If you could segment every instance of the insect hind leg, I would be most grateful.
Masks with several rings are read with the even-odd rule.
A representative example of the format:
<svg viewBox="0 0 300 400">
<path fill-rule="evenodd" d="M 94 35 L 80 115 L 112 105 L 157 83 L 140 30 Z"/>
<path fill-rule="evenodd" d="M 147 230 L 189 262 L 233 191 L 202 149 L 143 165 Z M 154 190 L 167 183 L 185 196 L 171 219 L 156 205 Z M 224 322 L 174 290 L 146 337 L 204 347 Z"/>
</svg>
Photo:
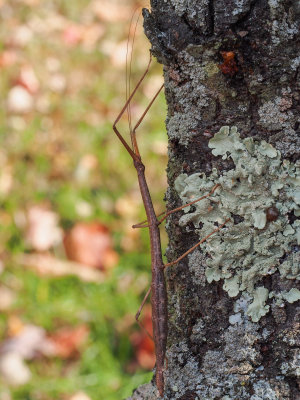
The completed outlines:
<svg viewBox="0 0 300 400">
<path fill-rule="evenodd" d="M 151 285 L 147 292 L 135 316 L 136 321 L 139 325 L 146 333 L 149 338 L 153 341 L 154 341 L 152 336 L 142 324 L 139 320 L 140 315 L 146 301 L 151 291 Z"/>
</svg>

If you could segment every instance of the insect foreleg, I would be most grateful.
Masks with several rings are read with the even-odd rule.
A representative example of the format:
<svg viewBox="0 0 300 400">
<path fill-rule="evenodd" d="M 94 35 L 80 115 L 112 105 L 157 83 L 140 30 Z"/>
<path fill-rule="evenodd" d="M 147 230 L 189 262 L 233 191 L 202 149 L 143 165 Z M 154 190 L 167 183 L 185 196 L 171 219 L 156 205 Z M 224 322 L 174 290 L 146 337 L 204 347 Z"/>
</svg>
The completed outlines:
<svg viewBox="0 0 300 400">
<path fill-rule="evenodd" d="M 143 120 L 145 116 L 154 102 L 157 97 L 164 86 L 164 84 L 162 84 L 158 91 L 156 93 L 153 97 L 143 113 L 137 122 L 134 127 L 130 132 L 132 145 L 136 154 L 140 156 L 136 139 L 136 131 L 139 126 Z"/>
<path fill-rule="evenodd" d="M 113 129 L 116 134 L 121 142 L 133 159 L 134 160 L 138 159 L 139 158 L 139 154 L 135 152 L 135 146 L 133 146 L 133 151 L 130 147 L 122 135 L 119 131 L 116 126 L 122 116 L 126 110 L 128 108 L 131 101 L 137 90 L 141 84 L 149 70 L 151 62 L 152 59 L 150 54 L 150 57 L 148 65 L 145 71 L 140 79 L 132 92 L 127 100 L 119 114 L 114 122 L 113 127 Z"/>
</svg>

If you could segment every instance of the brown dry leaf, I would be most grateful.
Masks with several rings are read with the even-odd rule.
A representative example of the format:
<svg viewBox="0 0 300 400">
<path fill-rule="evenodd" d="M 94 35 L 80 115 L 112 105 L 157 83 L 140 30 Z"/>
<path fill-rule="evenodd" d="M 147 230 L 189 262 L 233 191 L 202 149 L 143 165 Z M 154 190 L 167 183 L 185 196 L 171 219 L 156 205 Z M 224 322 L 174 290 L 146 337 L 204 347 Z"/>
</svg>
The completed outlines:
<svg viewBox="0 0 300 400">
<path fill-rule="evenodd" d="M 89 334 L 89 330 L 88 326 L 83 324 L 74 328 L 70 327 L 63 328 L 48 337 L 48 341 L 53 344 L 53 356 L 57 356 L 66 359 L 77 355 L 80 349 L 84 343 L 87 339 Z"/>
<path fill-rule="evenodd" d="M 43 251 L 47 250 L 56 244 L 60 243 L 62 238 L 62 229 L 58 225 L 59 218 L 57 214 L 50 210 L 46 207 L 41 205 L 34 205 L 29 208 L 27 212 L 27 222 L 26 239 L 28 244 L 34 249 L 39 251 Z"/>
<path fill-rule="evenodd" d="M 16 261 L 20 264 L 27 267 L 31 268 L 39 274 L 43 276 L 55 276 L 57 277 L 70 275 L 74 275 L 83 281 L 100 283 L 104 281 L 105 275 L 103 272 L 89 268 L 85 265 L 70 261 L 57 259 L 52 256 L 43 254 L 23 254 L 18 257 Z"/>
<path fill-rule="evenodd" d="M 68 258 L 74 261 L 99 269 L 106 270 L 115 266 L 118 261 L 118 255 L 113 249 L 111 236 L 108 228 L 101 223 L 93 222 L 88 223 L 77 223 L 66 235 L 64 239 L 64 246 Z"/>
</svg>

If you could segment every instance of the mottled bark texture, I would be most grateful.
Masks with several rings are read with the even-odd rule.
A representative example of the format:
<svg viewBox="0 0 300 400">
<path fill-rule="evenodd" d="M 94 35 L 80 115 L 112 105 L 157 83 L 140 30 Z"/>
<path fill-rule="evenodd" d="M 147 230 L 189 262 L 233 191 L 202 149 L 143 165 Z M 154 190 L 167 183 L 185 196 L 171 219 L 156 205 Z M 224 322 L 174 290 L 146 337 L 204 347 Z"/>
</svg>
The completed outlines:
<svg viewBox="0 0 300 400">
<path fill-rule="evenodd" d="M 232 202 L 244 203 L 245 198 L 237 196 L 239 182 L 246 179 L 256 192 L 252 200 L 263 211 L 265 202 L 266 218 L 261 222 L 262 211 L 258 212 L 253 220 L 244 213 L 223 212 L 232 219 L 219 235 L 218 249 L 203 247 L 166 271 L 169 307 L 168 363 L 165 375 L 165 399 L 214 399 L 231 400 L 300 399 L 300 336 L 299 275 L 300 245 L 299 220 L 300 186 L 299 169 L 300 141 L 299 124 L 300 42 L 299 37 L 300 3 L 295 0 L 152 0 L 150 11 L 144 10 L 145 31 L 152 45 L 152 52 L 164 66 L 166 96 L 168 105 L 167 128 L 169 140 L 168 188 L 167 197 L 169 210 L 183 203 L 176 182 L 181 175 L 181 196 L 188 178 L 197 173 L 206 185 L 221 182 L 220 193 L 233 193 Z M 192 219 L 180 224 L 183 212 L 170 216 L 167 226 L 170 242 L 167 253 L 169 261 L 175 259 L 197 242 L 202 229 L 201 222 Z M 248 157 L 250 166 L 254 163 L 265 165 L 254 178 L 262 187 L 256 187 L 250 175 L 229 175 L 238 169 L 233 153 Z M 132 399 L 154 399 L 158 395 L 152 383 L 140 387 L 133 395 Z M 207 202 L 207 213 L 225 206 L 220 196 L 215 203 Z M 234 269 L 227 265 L 230 255 L 223 256 L 230 245 L 235 256 L 231 261 Z M 211 140 L 222 128 L 219 141 L 213 154 Z M 234 176 L 232 189 L 222 183 L 230 176 Z M 230 136 L 230 128 L 235 126 L 240 134 L 240 142 L 235 132 Z M 239 243 L 245 243 L 249 239 L 250 245 L 236 250 Z M 295 182 L 284 189 L 285 179 Z M 276 185 L 276 174 L 280 174 L 281 184 Z M 270 207 L 281 215 L 272 217 Z M 290 173 L 281 172 L 288 164 Z M 218 257 L 218 267 L 212 264 Z"/>
</svg>

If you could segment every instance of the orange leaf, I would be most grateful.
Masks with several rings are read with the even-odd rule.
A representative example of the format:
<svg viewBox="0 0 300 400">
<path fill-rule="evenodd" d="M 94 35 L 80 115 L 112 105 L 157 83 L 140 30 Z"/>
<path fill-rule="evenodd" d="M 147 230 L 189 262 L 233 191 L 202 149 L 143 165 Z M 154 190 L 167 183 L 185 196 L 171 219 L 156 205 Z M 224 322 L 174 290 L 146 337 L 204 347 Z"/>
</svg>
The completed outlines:
<svg viewBox="0 0 300 400">
<path fill-rule="evenodd" d="M 64 359 L 69 358 L 77 354 L 82 344 L 86 341 L 89 334 L 89 328 L 85 325 L 81 325 L 75 328 L 63 328 L 59 330 L 53 334 L 49 337 L 49 341 L 53 344 L 54 348 L 53 355 L 58 356 Z"/>
<path fill-rule="evenodd" d="M 79 263 L 104 270 L 108 269 L 116 265 L 118 259 L 118 255 L 113 249 L 111 236 L 108 228 L 100 223 L 94 222 L 89 223 L 77 223 L 66 235 L 64 239 L 64 246 L 68 258 Z"/>
</svg>

